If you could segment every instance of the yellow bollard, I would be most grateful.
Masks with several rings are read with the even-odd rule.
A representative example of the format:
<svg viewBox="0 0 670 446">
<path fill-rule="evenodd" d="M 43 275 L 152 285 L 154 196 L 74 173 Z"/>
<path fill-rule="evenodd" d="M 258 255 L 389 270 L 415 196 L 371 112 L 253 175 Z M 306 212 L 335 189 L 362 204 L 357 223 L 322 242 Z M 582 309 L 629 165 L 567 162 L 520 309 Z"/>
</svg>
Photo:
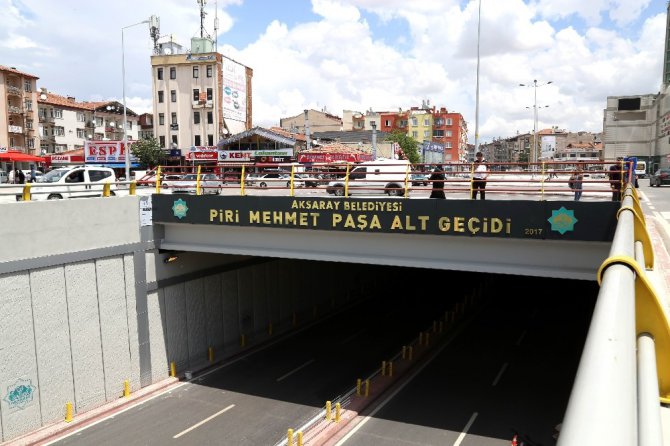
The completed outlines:
<svg viewBox="0 0 670 446">
<path fill-rule="evenodd" d="M 129 398 L 130 396 L 130 387 L 129 382 L 130 381 L 126 380 L 124 382 L 124 390 L 123 394 L 125 398 Z"/>
<path fill-rule="evenodd" d="M 175 362 L 171 362 L 170 365 L 170 376 L 172 377 L 176 377 L 176 366 Z"/>
<path fill-rule="evenodd" d="M 66 403 L 66 407 L 65 422 L 69 422 L 68 423 L 72 421 L 73 417 L 72 403 L 71 402 L 67 402 L 69 403 Z"/>
<path fill-rule="evenodd" d="M 103 186 L 103 192 L 102 196 L 105 197 L 109 197 L 111 196 L 110 192 L 111 190 L 110 183 L 105 183 Z"/>
<path fill-rule="evenodd" d="M 32 184 L 30 183 L 26 183 L 23 188 L 22 199 L 24 201 L 31 201 L 31 190 Z"/>
<path fill-rule="evenodd" d="M 287 436 L 287 446 L 293 446 L 293 429 L 288 429 Z"/>
<path fill-rule="evenodd" d="M 246 345 L 246 341 L 245 336 L 243 333 L 241 336 L 240 343 L 241 347 L 244 347 Z"/>
<path fill-rule="evenodd" d="M 297 437 L 297 446 L 303 446 L 303 435 L 302 431 L 299 431 L 296 433 Z"/>
<path fill-rule="evenodd" d="M 393 376 L 393 363 L 394 362 L 390 361 L 388 363 L 388 376 L 391 377 Z"/>
<path fill-rule="evenodd" d="M 361 385 L 362 381 L 359 377 L 359 379 L 357 379 L 356 392 L 357 396 L 361 396 Z"/>
<path fill-rule="evenodd" d="M 269 324 L 268 331 L 268 333 L 271 337 L 273 333 L 273 325 L 271 321 Z"/>
<path fill-rule="evenodd" d="M 213 362 L 214 360 L 214 349 L 213 347 L 209 347 L 208 350 L 208 358 L 209 362 Z"/>
<path fill-rule="evenodd" d="M 160 194 L 161 190 L 161 167 L 159 166 L 156 171 L 156 184 L 155 182 L 156 188 L 156 194 Z"/>
<path fill-rule="evenodd" d="M 129 186 L 129 195 L 133 196 L 136 195 L 136 181 L 132 181 Z"/>
<path fill-rule="evenodd" d="M 341 405 L 338 401 L 335 406 L 335 422 L 338 423 L 340 422 L 341 414 Z"/>
<path fill-rule="evenodd" d="M 370 380 L 368 378 L 365 382 L 365 397 L 368 397 L 369 395 Z"/>
<path fill-rule="evenodd" d="M 325 418 L 328 421 L 332 420 L 331 419 L 331 401 L 326 401 Z"/>
<path fill-rule="evenodd" d="M 381 370 L 381 375 L 384 376 L 385 376 L 386 368 L 386 361 L 382 361 Z"/>
</svg>

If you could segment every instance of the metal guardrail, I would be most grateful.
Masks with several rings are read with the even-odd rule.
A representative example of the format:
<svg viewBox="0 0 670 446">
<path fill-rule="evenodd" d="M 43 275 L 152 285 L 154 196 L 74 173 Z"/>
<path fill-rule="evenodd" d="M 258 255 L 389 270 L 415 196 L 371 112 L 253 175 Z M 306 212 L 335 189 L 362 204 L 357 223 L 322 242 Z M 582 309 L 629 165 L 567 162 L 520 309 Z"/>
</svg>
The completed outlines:
<svg viewBox="0 0 670 446">
<path fill-rule="evenodd" d="M 601 286 L 588 334 L 558 440 L 558 446 L 570 446 L 578 444 L 601 444 L 611 446 L 640 446 L 663 445 L 660 416 L 660 403 L 670 403 L 670 331 L 663 305 L 646 276 L 645 270 L 653 269 L 655 259 L 635 188 L 628 184 L 618 215 L 618 222 L 609 256 L 600 267 L 598 279 Z"/>
<path fill-rule="evenodd" d="M 84 196 L 98 196 L 107 197 L 116 196 L 115 192 L 121 190 L 128 190 L 128 195 L 135 195 L 137 186 L 136 181 L 118 181 L 111 183 L 90 182 L 68 183 L 70 184 L 55 183 L 47 183 L 37 182 L 21 184 L 4 184 L 0 185 L 0 196 L 15 196 L 17 201 L 34 201 L 36 194 L 41 200 L 43 196 L 47 196 L 47 199 L 68 198 L 71 194 L 73 198 Z"/>
</svg>

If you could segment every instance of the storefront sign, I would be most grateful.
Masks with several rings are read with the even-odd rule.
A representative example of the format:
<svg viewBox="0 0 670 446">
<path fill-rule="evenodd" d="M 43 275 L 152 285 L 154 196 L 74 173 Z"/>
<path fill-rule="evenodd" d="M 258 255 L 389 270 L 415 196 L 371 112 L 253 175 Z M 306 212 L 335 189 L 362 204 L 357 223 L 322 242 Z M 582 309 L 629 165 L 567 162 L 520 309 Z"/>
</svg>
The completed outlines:
<svg viewBox="0 0 670 446">
<path fill-rule="evenodd" d="M 224 162 L 248 162 L 252 160 L 255 156 L 255 151 L 219 151 L 219 161 Z"/>
<path fill-rule="evenodd" d="M 79 164 L 84 163 L 84 155 L 63 155 L 55 154 L 50 156 L 51 164 Z"/>
<path fill-rule="evenodd" d="M 126 149 L 123 141 L 85 141 L 84 152 L 84 158 L 86 163 L 106 164 L 117 163 L 124 163 L 126 159 Z M 131 162 L 136 161 L 135 157 L 131 157 Z"/>
<path fill-rule="evenodd" d="M 297 157 L 299 163 L 328 163 L 340 161 L 355 163 L 365 161 L 372 161 L 372 155 L 353 153 L 299 153 Z"/>
</svg>

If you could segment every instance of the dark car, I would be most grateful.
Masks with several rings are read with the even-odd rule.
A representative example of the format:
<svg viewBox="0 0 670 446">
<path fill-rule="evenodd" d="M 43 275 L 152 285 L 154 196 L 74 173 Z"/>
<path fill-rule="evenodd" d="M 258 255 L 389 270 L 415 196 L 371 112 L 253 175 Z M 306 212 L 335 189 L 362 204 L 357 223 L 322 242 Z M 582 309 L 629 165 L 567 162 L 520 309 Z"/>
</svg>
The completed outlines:
<svg viewBox="0 0 670 446">
<path fill-rule="evenodd" d="M 662 168 L 657 170 L 654 174 L 650 175 L 650 186 L 660 186 L 670 184 L 670 168 Z"/>
<path fill-rule="evenodd" d="M 429 183 L 428 179 L 429 179 L 428 175 L 423 173 L 416 173 L 410 175 L 410 179 L 412 183 L 413 186 L 427 186 Z"/>
</svg>

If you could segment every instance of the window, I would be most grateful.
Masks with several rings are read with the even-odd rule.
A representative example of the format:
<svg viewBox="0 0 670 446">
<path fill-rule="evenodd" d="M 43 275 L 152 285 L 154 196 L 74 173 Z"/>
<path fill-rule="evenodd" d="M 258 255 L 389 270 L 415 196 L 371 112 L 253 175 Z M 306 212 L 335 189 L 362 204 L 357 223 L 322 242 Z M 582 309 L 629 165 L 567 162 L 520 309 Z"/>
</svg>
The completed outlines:
<svg viewBox="0 0 670 446">
<path fill-rule="evenodd" d="M 452 142 L 448 141 L 446 141 L 445 144 L 445 148 L 450 148 L 448 149 L 452 148 Z"/>
<path fill-rule="evenodd" d="M 24 106 L 27 111 L 32 111 L 32 101 L 28 99 L 24 102 Z"/>
<path fill-rule="evenodd" d="M 449 126 L 453 125 L 452 120 L 451 118 L 447 118 L 446 121 L 446 125 Z"/>
<path fill-rule="evenodd" d="M 175 125 L 176 123 L 177 125 L 177 114 L 176 112 L 172 112 L 171 115 L 171 124 Z"/>
<path fill-rule="evenodd" d="M 212 77 L 212 67 L 211 65 L 207 65 L 206 70 L 206 75 L 209 79 L 210 78 Z"/>
<path fill-rule="evenodd" d="M 213 97 L 213 89 L 211 88 L 207 88 L 207 99 L 208 101 L 212 101 Z"/>
<path fill-rule="evenodd" d="M 165 118 L 164 113 L 159 113 L 159 125 L 164 125 L 165 123 Z"/>
<path fill-rule="evenodd" d="M 193 78 L 199 78 L 199 67 L 197 66 L 193 66 Z"/>
<path fill-rule="evenodd" d="M 127 121 L 127 128 L 128 130 L 132 130 L 133 124 L 133 122 L 131 121 Z"/>
<path fill-rule="evenodd" d="M 106 178 L 110 177 L 112 175 L 112 171 L 106 170 L 96 170 L 92 169 L 88 171 L 89 175 L 89 178 L 91 182 L 95 182 L 103 180 Z"/>
<path fill-rule="evenodd" d="M 430 120 L 428 119 L 424 119 L 424 126 L 430 126 Z"/>
<path fill-rule="evenodd" d="M 178 140 L 177 135 L 172 135 L 172 143 L 176 146 L 178 144 Z"/>
<path fill-rule="evenodd" d="M 201 144 L 201 136 L 199 135 L 195 135 L 194 141 L 194 145 L 196 146 L 200 146 Z"/>
<path fill-rule="evenodd" d="M 176 79 L 176 67 L 170 67 L 170 79 Z"/>
<path fill-rule="evenodd" d="M 165 148 L 165 136 L 161 136 L 163 135 L 159 136 L 159 144 L 161 148 Z"/>
<path fill-rule="evenodd" d="M 384 122 L 384 126 L 387 127 L 391 127 L 391 125 L 392 125 L 390 120 L 385 120 Z"/>
<path fill-rule="evenodd" d="M 429 130 L 425 130 L 423 135 L 424 139 L 429 138 L 430 138 L 430 132 Z"/>
<path fill-rule="evenodd" d="M 213 112 L 209 111 L 208 113 L 207 111 L 207 123 L 209 124 L 213 124 Z"/>
<path fill-rule="evenodd" d="M 84 129 L 77 128 L 76 130 L 77 138 L 82 138 L 82 140 L 85 136 Z"/>
<path fill-rule="evenodd" d="M 209 134 L 208 137 L 208 146 L 213 146 L 214 144 L 214 138 L 212 134 Z"/>
<path fill-rule="evenodd" d="M 199 101 L 199 89 L 193 89 L 193 101 Z"/>
<path fill-rule="evenodd" d="M 159 80 L 163 80 L 163 69 L 164 68 L 160 67 L 158 68 L 157 69 L 157 79 Z"/>
<path fill-rule="evenodd" d="M 96 117 L 95 120 L 95 125 L 96 127 L 100 127 L 103 126 L 103 118 L 101 117 Z"/>
<path fill-rule="evenodd" d="M 32 85 L 30 80 L 25 80 L 24 83 L 24 91 L 27 92 L 32 92 Z"/>
<path fill-rule="evenodd" d="M 408 122 L 406 121 L 408 120 L 400 120 L 398 124 L 398 127 L 401 128 L 407 127 Z"/>
<path fill-rule="evenodd" d="M 200 124 L 200 112 L 196 111 L 195 113 L 194 111 L 193 120 L 194 124 Z"/>
<path fill-rule="evenodd" d="M 29 138 L 27 141 L 27 147 L 32 148 L 34 148 L 34 138 Z"/>
<path fill-rule="evenodd" d="M 176 102 L 176 90 L 171 90 L 171 102 Z"/>
<path fill-rule="evenodd" d="M 56 126 L 53 131 L 54 136 L 64 136 L 65 132 L 64 131 L 64 127 Z"/>
<path fill-rule="evenodd" d="M 434 125 L 437 126 L 443 126 L 444 124 L 444 119 L 440 118 L 439 118 L 435 120 Z"/>
<path fill-rule="evenodd" d="M 76 118 L 78 122 L 85 122 L 85 114 L 82 112 L 77 112 L 77 118 Z"/>
<path fill-rule="evenodd" d="M 418 132 L 416 131 L 412 131 L 412 137 L 416 139 L 418 138 Z"/>
<path fill-rule="evenodd" d="M 412 118 L 411 121 L 411 125 L 414 126 L 418 126 L 418 119 L 416 118 Z"/>
<path fill-rule="evenodd" d="M 60 109 L 53 109 L 53 114 L 54 118 L 62 119 L 63 117 L 63 111 Z"/>
<path fill-rule="evenodd" d="M 452 137 L 452 132 L 453 131 L 449 130 L 447 131 L 446 132 L 446 136 L 448 137 Z"/>
<path fill-rule="evenodd" d="M 444 131 L 442 130 L 433 130 L 433 137 L 438 138 L 444 137 Z"/>
<path fill-rule="evenodd" d="M 162 91 L 158 91 L 158 101 L 159 103 L 163 103 L 164 101 L 164 91 L 160 90 Z"/>
</svg>

